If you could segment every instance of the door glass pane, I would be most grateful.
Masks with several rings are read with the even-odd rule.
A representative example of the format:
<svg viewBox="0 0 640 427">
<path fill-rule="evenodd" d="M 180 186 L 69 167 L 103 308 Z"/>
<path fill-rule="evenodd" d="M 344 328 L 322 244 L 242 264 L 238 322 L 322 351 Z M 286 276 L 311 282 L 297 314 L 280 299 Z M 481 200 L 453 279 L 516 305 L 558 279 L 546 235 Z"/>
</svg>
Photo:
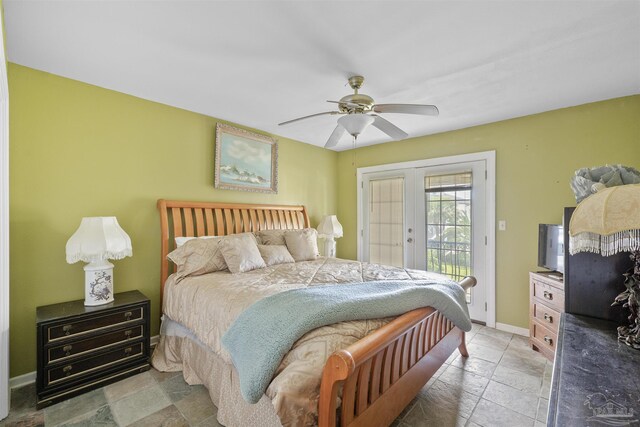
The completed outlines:
<svg viewBox="0 0 640 427">
<path fill-rule="evenodd" d="M 403 243 L 404 237 L 404 177 L 373 180 L 369 182 L 369 262 L 400 267 L 404 267 L 404 247 Z"/>
<path fill-rule="evenodd" d="M 471 219 L 471 200 L 472 178 L 471 172 L 450 174 L 425 177 L 426 228 L 427 232 L 426 240 L 427 270 L 446 275 L 457 281 L 468 275 L 471 275 L 472 255 L 471 249 L 472 245 L 471 234 L 472 230 Z M 467 290 L 467 302 L 471 303 L 471 290 Z"/>
</svg>

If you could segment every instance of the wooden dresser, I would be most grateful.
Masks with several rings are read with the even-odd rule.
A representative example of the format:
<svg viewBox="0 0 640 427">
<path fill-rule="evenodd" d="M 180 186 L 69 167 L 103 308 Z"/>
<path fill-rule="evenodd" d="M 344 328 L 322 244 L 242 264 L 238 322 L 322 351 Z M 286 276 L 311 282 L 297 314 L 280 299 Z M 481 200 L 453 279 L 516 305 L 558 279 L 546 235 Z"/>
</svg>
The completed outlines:
<svg viewBox="0 0 640 427">
<path fill-rule="evenodd" d="M 115 300 L 109 304 L 87 307 L 82 300 L 39 307 L 37 309 L 37 409 L 41 408 L 149 369 L 150 343 L 150 302 L 139 290 L 114 294 Z"/>
<path fill-rule="evenodd" d="M 561 315 L 564 311 L 565 301 L 564 285 L 562 279 L 554 277 L 558 273 L 534 272 L 530 272 L 530 318 L 529 322 L 530 330 L 530 346 L 535 350 L 541 353 L 550 360 L 553 360 L 557 344 L 558 330 Z"/>
</svg>

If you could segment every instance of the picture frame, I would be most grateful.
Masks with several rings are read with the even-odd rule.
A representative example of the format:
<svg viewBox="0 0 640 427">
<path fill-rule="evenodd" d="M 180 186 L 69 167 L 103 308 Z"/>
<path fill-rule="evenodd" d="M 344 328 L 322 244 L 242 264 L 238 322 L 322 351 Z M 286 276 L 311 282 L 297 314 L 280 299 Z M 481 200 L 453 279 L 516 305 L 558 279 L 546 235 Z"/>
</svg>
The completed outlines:
<svg viewBox="0 0 640 427">
<path fill-rule="evenodd" d="M 231 126 L 226 124 L 218 123 L 216 129 L 214 188 L 221 189 L 276 194 L 278 190 L 278 143 L 274 138 Z"/>
</svg>

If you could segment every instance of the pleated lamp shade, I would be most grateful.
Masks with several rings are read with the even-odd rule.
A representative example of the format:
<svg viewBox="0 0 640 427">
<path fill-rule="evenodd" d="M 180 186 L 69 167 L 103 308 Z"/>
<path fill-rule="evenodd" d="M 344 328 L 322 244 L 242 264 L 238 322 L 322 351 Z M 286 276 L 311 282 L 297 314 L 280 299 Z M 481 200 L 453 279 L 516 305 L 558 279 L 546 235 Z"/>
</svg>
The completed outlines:
<svg viewBox="0 0 640 427">
<path fill-rule="evenodd" d="M 569 229 L 570 241 L 570 253 L 587 252 L 597 253 L 608 256 L 621 252 L 640 251 L 640 184 L 630 184 L 604 189 L 584 199 L 576 208 L 572 216 Z"/>
</svg>

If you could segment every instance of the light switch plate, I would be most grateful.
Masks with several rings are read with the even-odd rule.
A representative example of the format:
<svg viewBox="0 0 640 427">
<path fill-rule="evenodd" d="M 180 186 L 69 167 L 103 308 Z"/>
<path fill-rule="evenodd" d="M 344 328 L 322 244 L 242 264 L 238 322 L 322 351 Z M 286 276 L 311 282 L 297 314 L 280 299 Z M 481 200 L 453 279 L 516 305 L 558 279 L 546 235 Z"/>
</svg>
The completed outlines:
<svg viewBox="0 0 640 427">
<path fill-rule="evenodd" d="M 506 231 L 507 225 L 506 220 L 499 220 L 498 225 L 498 229 L 501 231 Z"/>
</svg>

